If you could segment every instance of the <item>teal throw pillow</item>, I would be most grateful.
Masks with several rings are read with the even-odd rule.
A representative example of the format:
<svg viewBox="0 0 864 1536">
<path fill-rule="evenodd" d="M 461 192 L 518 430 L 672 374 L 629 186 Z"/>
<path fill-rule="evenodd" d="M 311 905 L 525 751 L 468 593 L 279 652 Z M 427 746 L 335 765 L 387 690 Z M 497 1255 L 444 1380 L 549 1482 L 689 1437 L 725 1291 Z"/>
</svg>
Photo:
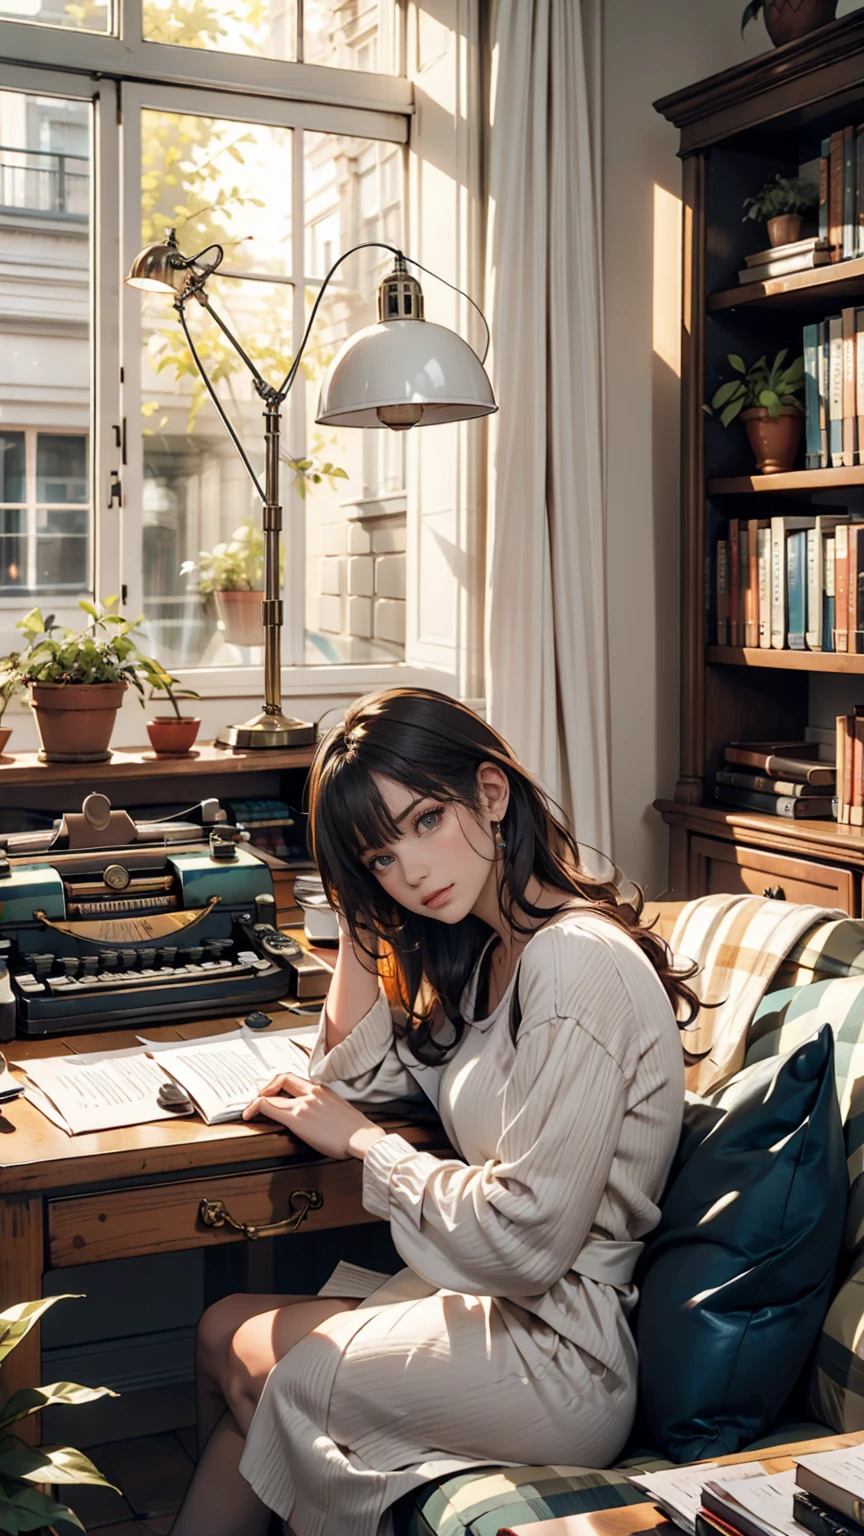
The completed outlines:
<svg viewBox="0 0 864 1536">
<path fill-rule="evenodd" d="M 709 1100 L 688 1102 L 678 1156 L 663 1199 L 661 1222 L 649 1238 L 636 1277 L 641 1290 L 636 1327 L 640 1361 L 641 1404 L 649 1442 L 677 1462 L 730 1454 L 767 1433 L 786 1401 L 818 1335 L 828 1306 L 843 1230 L 848 1187 L 843 1133 L 834 1079 L 832 1030 L 824 1024 L 815 1036 L 786 1054 L 749 1066 Z"/>
</svg>

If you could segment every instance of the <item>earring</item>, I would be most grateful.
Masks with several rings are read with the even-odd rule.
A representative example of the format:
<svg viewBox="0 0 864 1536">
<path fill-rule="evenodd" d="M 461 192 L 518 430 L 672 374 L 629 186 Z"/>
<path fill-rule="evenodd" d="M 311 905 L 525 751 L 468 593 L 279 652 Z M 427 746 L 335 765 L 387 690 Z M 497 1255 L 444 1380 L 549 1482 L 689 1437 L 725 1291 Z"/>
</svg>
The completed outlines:
<svg viewBox="0 0 864 1536">
<path fill-rule="evenodd" d="M 504 837 L 501 828 L 501 823 L 499 822 L 495 824 L 495 844 L 498 849 L 504 849 L 506 845 Z"/>
</svg>

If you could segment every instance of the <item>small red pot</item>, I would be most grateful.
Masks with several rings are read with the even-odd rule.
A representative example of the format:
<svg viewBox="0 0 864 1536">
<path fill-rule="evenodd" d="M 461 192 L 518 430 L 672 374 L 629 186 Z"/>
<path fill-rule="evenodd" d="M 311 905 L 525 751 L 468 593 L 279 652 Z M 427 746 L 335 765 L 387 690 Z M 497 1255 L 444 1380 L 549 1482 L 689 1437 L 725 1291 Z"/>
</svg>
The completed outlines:
<svg viewBox="0 0 864 1536">
<path fill-rule="evenodd" d="M 792 407 L 782 408 L 778 417 L 771 418 L 765 407 L 754 407 L 741 412 L 741 419 L 744 424 L 756 461 L 756 468 L 759 473 L 768 474 L 787 472 L 793 469 L 800 444 L 803 426 L 803 414 Z"/>
<path fill-rule="evenodd" d="M 765 221 L 770 245 L 774 248 L 797 242 L 800 238 L 803 219 L 801 215 L 784 214 Z"/>
<path fill-rule="evenodd" d="M 262 607 L 264 596 L 263 591 L 230 590 L 214 593 L 216 611 L 227 643 L 239 646 L 262 646 L 264 642 Z"/>
<path fill-rule="evenodd" d="M 196 739 L 201 725 L 200 719 L 186 717 L 167 716 L 155 718 L 145 723 L 154 752 L 161 756 L 180 756 L 188 754 Z"/>
<path fill-rule="evenodd" d="M 764 17 L 766 28 L 775 46 L 780 46 L 797 40 L 816 29 L 827 24 L 835 19 L 838 0 L 765 0 Z"/>
</svg>

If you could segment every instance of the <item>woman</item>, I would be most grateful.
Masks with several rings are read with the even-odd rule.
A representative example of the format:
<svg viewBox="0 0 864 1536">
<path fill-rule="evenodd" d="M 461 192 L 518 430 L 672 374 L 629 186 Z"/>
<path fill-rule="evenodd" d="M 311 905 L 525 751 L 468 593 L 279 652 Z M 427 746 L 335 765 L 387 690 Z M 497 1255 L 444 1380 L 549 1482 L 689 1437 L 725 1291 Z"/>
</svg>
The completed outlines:
<svg viewBox="0 0 864 1536">
<path fill-rule="evenodd" d="M 577 846 L 503 740 L 471 711 L 430 690 L 393 689 L 361 699 L 320 746 L 311 773 L 310 827 L 314 857 L 340 919 L 338 958 L 312 1061 L 313 1086 L 291 1075 L 279 1076 L 244 1112 L 275 1119 L 324 1154 L 362 1159 L 364 1208 L 390 1222 L 393 1241 L 408 1269 L 358 1285 L 356 1271 L 341 1265 L 319 1298 L 234 1296 L 208 1309 L 199 1328 L 200 1435 L 209 1438 L 173 1536 L 262 1536 L 275 1509 L 296 1536 L 374 1536 L 389 1529 L 388 1509 L 406 1491 L 443 1471 L 488 1462 L 608 1465 L 626 1442 L 636 1402 L 636 1352 L 627 1323 L 640 1240 L 659 1220 L 657 1205 L 679 1137 L 683 1105 L 683 1056 L 675 1012 L 696 1010 L 692 992 L 670 969 L 666 947 L 637 921 L 642 898 L 629 905 L 581 868 Z M 437 1158 L 382 1130 L 361 1109 L 422 1090 L 436 1104 L 454 1156 Z"/>
</svg>

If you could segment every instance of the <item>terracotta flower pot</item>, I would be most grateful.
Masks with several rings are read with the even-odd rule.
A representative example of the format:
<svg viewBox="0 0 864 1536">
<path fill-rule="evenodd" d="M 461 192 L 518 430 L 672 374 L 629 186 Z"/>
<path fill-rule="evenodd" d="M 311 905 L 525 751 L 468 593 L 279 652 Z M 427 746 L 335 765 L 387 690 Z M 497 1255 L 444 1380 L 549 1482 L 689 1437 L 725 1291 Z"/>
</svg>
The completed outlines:
<svg viewBox="0 0 864 1536">
<path fill-rule="evenodd" d="M 764 18 L 766 27 L 773 43 L 778 46 L 797 40 L 814 30 L 835 20 L 838 0 L 764 0 Z"/>
<path fill-rule="evenodd" d="M 261 646 L 264 642 L 262 615 L 263 591 L 232 590 L 214 593 L 217 614 L 228 643 L 240 646 Z"/>
<path fill-rule="evenodd" d="M 7 745 L 12 733 L 12 727 L 4 727 L 0 726 L 0 756 L 4 753 Z"/>
<path fill-rule="evenodd" d="M 200 719 L 186 717 L 164 716 L 155 718 L 146 722 L 146 727 L 153 749 L 157 755 L 176 756 L 188 754 L 197 737 L 201 723 Z"/>
<path fill-rule="evenodd" d="M 791 407 L 783 408 L 777 417 L 771 418 L 765 407 L 755 407 L 741 412 L 741 419 L 745 426 L 750 444 L 756 459 L 756 468 L 760 473 L 769 474 L 785 472 L 793 468 L 800 443 L 804 418 L 801 412 Z"/>
<path fill-rule="evenodd" d="M 97 762 L 106 760 L 111 756 L 108 748 L 117 713 L 127 687 L 126 682 L 97 684 L 30 684 L 31 704 L 42 746 L 39 756 L 42 761 L 65 762 Z"/>
<path fill-rule="evenodd" d="M 786 214 L 767 220 L 766 225 L 770 246 L 777 247 L 796 242 L 801 238 L 802 215 Z"/>
</svg>

